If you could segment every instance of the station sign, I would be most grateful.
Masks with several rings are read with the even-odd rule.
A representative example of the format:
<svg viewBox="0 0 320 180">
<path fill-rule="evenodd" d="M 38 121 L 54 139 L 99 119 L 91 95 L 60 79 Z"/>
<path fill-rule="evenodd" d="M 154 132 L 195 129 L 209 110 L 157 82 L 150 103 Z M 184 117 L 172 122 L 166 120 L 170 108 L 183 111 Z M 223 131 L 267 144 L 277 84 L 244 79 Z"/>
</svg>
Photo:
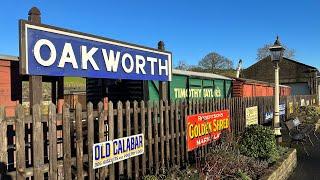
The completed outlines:
<svg viewBox="0 0 320 180">
<path fill-rule="evenodd" d="M 143 80 L 148 80 L 171 81 L 172 71 L 172 54 L 169 52 L 133 44 L 118 41 L 92 35 L 64 29 L 56 27 L 40 24 L 42 25 L 35 24 L 24 20 L 20 20 L 20 73 L 30 75 L 63 76 L 85 77 L 98 78 L 122 79 Z"/>
<path fill-rule="evenodd" d="M 222 131 L 226 129 L 230 129 L 230 115 L 229 110 L 225 110 L 221 111 L 213 112 L 191 115 L 187 116 L 187 147 L 188 151 L 191 151 L 199 147 L 206 145 L 215 140 L 219 139 Z"/>
<path fill-rule="evenodd" d="M 114 163 L 140 155 L 144 153 L 144 135 L 142 134 L 136 134 L 138 135 L 134 135 L 127 137 L 121 138 L 110 141 L 103 142 L 94 144 L 92 148 L 93 148 L 93 168 L 96 169 L 102 167 L 107 166 Z"/>
</svg>

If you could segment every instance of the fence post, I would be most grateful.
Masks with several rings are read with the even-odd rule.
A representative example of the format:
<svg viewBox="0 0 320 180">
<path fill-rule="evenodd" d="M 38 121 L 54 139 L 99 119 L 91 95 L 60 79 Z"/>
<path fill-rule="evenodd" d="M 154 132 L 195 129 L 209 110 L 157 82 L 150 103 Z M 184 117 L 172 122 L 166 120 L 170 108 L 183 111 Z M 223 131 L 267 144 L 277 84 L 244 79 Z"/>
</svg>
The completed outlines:
<svg viewBox="0 0 320 180">
<path fill-rule="evenodd" d="M 8 162 L 7 157 L 7 127 L 7 123 L 5 119 L 5 108 L 1 106 L 0 109 L 0 135 L 1 139 L 0 144 L 0 163 L 2 163 L 4 164 L 6 169 L 5 170 L 6 172 Z M 0 172 L 2 172 L 1 170 Z"/>
<path fill-rule="evenodd" d="M 174 134 L 175 136 L 174 127 L 175 122 L 174 115 L 175 101 L 171 100 L 170 105 L 170 131 L 171 153 L 171 164 L 174 165 L 175 163 L 175 139 Z"/>
<path fill-rule="evenodd" d="M 50 103 L 48 113 L 49 134 L 49 175 L 50 179 L 55 180 L 57 179 L 57 136 L 56 125 L 57 127 L 56 118 L 56 106 L 52 103 Z"/>
<path fill-rule="evenodd" d="M 33 163 L 34 167 L 33 166 L 34 172 L 34 178 L 37 179 L 43 179 L 43 173 L 41 170 L 41 166 L 43 165 L 44 153 L 44 148 L 43 133 L 43 129 L 41 121 L 41 111 L 40 106 L 41 105 L 37 104 L 32 107 L 33 126 L 33 136 L 32 134 L 33 140 L 33 159 L 34 159 Z"/>
<path fill-rule="evenodd" d="M 176 99 L 175 104 L 175 128 L 176 142 L 177 158 L 177 164 L 179 168 L 180 166 L 180 161 L 181 157 L 180 152 L 180 139 L 179 141 L 181 134 L 180 136 L 179 125 L 179 103 Z"/>
<path fill-rule="evenodd" d="M 100 101 L 98 104 L 98 114 L 99 118 L 98 122 L 99 126 L 99 131 L 98 129 L 99 133 L 98 132 L 99 136 L 99 142 L 104 142 L 106 141 L 105 134 L 105 123 L 104 112 L 103 108 L 105 107 L 109 107 L 107 105 L 107 103 L 104 107 L 104 103 Z M 106 175 L 107 168 L 105 167 L 101 167 L 99 170 L 99 179 L 104 179 Z"/>
<path fill-rule="evenodd" d="M 142 128 L 141 132 L 144 136 L 144 141 L 145 143 L 146 141 L 146 137 L 147 139 L 146 135 L 145 126 L 145 102 L 143 101 L 141 101 L 140 104 L 141 121 L 141 130 Z M 144 152 L 142 155 L 142 175 L 144 176 L 146 173 L 146 146 L 144 142 Z"/>
<path fill-rule="evenodd" d="M 71 171 L 71 146 L 70 123 L 70 114 L 69 107 L 66 103 L 64 104 L 63 105 L 63 119 L 63 159 L 64 159 L 63 164 L 64 179 L 70 179 L 72 178 Z"/>
<path fill-rule="evenodd" d="M 130 102 L 128 101 L 126 101 L 126 130 L 127 134 L 126 134 L 128 138 L 131 134 L 131 121 Z M 127 160 L 127 169 L 128 179 L 132 179 L 132 162 L 130 158 L 128 159 Z"/>
<path fill-rule="evenodd" d="M 121 101 L 118 101 L 117 106 L 117 115 L 118 113 L 117 120 L 117 127 L 118 125 L 117 134 L 117 138 L 122 138 L 123 136 L 123 105 Z M 124 175 L 124 165 L 123 161 L 120 161 L 119 164 L 119 175 L 122 176 Z"/>
<path fill-rule="evenodd" d="M 163 113 L 164 108 L 163 104 L 163 100 L 160 100 L 160 105 L 159 109 L 160 117 L 160 139 L 161 155 L 161 167 L 163 170 L 165 161 L 164 158 L 165 160 L 164 142 L 165 140 L 164 133 L 164 117 Z"/>
<path fill-rule="evenodd" d="M 155 170 L 157 175 L 159 172 L 159 140 L 158 123 L 158 104 L 159 106 L 158 102 L 154 102 L 154 112 L 153 116 L 154 120 L 154 142 L 155 156 L 154 160 L 155 158 L 155 168 L 156 166 Z"/>
<path fill-rule="evenodd" d="M 16 108 L 16 151 L 16 179 L 19 180 L 23 180 L 26 178 L 24 177 L 25 171 L 25 128 L 24 115 L 23 106 L 22 108 L 21 104 L 18 104 Z"/>
<path fill-rule="evenodd" d="M 149 172 L 153 172 L 153 156 L 152 139 L 153 141 L 152 136 L 152 123 L 153 125 L 152 120 L 152 104 L 149 100 L 147 104 L 148 121 L 147 126 L 148 124 L 148 156 L 149 168 Z"/>
<path fill-rule="evenodd" d="M 183 106 L 183 102 L 181 99 L 180 104 L 180 138 L 181 144 L 180 149 L 181 147 L 182 165 L 184 165 L 186 163 L 185 148 L 186 150 L 185 145 L 186 147 L 185 138 L 186 140 L 184 132 L 185 128 L 185 122 L 183 110 L 184 110 Z M 187 151 L 186 154 L 188 153 Z"/>
<path fill-rule="evenodd" d="M 88 132 L 87 136 L 88 140 L 88 161 L 89 165 L 88 174 L 89 180 L 94 180 L 95 178 L 95 171 L 93 168 L 93 158 L 92 160 L 93 154 L 94 136 L 94 126 L 93 109 L 93 105 L 90 101 L 87 105 L 87 116 Z"/>
<path fill-rule="evenodd" d="M 76 167 L 77 171 L 76 176 L 78 180 L 83 179 L 83 140 L 82 123 L 82 107 L 80 103 L 78 102 L 77 101 L 76 108 L 75 120 L 76 134 Z"/>
<path fill-rule="evenodd" d="M 165 119 L 165 128 L 166 136 L 165 140 L 166 144 L 166 167 L 169 168 L 170 158 L 170 151 L 169 140 L 170 142 L 169 135 L 170 135 L 169 128 L 169 109 L 168 100 L 166 100 L 164 101 L 165 105 L 165 117 L 164 115 Z"/>
<path fill-rule="evenodd" d="M 109 132 L 108 133 L 109 137 L 109 141 L 115 140 L 114 139 L 114 120 L 113 107 L 113 103 L 110 101 L 108 105 L 108 112 L 109 110 L 108 117 L 108 128 Z M 115 178 L 115 166 L 116 165 L 112 164 L 108 166 L 110 166 L 110 171 L 109 178 L 110 180 L 114 180 Z"/>
<path fill-rule="evenodd" d="M 134 135 L 137 135 L 139 132 L 138 115 L 139 111 L 138 110 L 138 103 L 139 102 L 135 101 L 133 103 L 133 107 L 134 123 Z M 135 179 L 138 179 L 139 177 L 139 157 L 137 156 L 135 157 L 134 158 L 134 165 L 135 175 Z"/>
</svg>

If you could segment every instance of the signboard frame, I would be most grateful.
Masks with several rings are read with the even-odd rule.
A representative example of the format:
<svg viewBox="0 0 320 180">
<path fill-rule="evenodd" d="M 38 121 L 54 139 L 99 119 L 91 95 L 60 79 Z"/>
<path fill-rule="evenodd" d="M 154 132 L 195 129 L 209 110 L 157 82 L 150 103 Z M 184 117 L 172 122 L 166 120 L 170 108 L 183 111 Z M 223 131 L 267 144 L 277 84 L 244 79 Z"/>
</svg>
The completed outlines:
<svg viewBox="0 0 320 180">
<path fill-rule="evenodd" d="M 225 130 L 227 130 L 231 131 L 231 121 L 230 112 L 229 108 L 224 110 L 204 113 L 189 115 L 187 117 L 186 138 L 187 140 L 187 151 L 191 151 L 198 148 L 206 145 L 215 140 L 221 139 L 220 138 L 221 132 Z M 191 131 L 190 132 L 191 126 L 192 124 L 194 129 L 195 130 Z M 229 126 L 227 127 L 223 127 L 227 125 Z M 214 128 L 216 128 L 216 131 L 214 131 Z M 189 135 L 194 135 L 194 137 L 193 137 Z M 205 119 L 208 118 L 210 119 Z"/>
<path fill-rule="evenodd" d="M 246 127 L 250 126 L 248 125 L 259 124 L 259 110 L 258 106 L 251 106 L 253 107 L 248 107 L 245 109 L 246 121 Z M 254 114 L 252 115 L 249 114 Z"/>
<path fill-rule="evenodd" d="M 108 141 L 96 143 L 92 145 L 93 152 L 92 156 L 93 162 L 93 169 L 97 169 L 103 167 L 128 159 L 144 154 L 145 144 L 145 139 L 144 134 L 140 133 L 142 134 L 138 134 L 120 138 Z M 142 142 L 142 146 L 137 147 L 139 148 L 141 152 L 135 152 L 139 150 L 135 150 L 137 149 L 126 151 L 123 149 L 121 149 L 125 152 L 122 152 L 114 153 L 114 142 L 121 141 L 122 139 L 124 144 L 126 140 L 127 140 L 131 138 L 137 138 L 141 137 Z M 101 149 L 99 149 L 99 146 L 105 145 L 107 144 L 111 145 L 106 149 L 109 149 L 109 155 L 110 156 L 106 157 L 101 154 L 106 153 L 107 155 L 107 152 L 103 151 L 101 147 Z M 123 145 L 125 144 L 119 145 L 123 148 L 124 148 L 129 144 Z M 97 153 L 98 152 L 98 160 L 94 159 Z M 99 151 L 96 152 L 96 147 L 98 147 Z M 130 145 L 128 146 L 132 146 L 132 144 Z M 103 161 L 100 163 L 98 162 Z M 129 142 L 132 143 L 132 141 Z"/>
<path fill-rule="evenodd" d="M 148 53 L 153 53 L 155 54 L 168 56 L 167 62 L 168 68 L 168 73 L 166 81 L 171 81 L 172 77 L 172 53 L 168 51 L 164 51 L 157 49 L 144 46 L 111 39 L 103 37 L 85 33 L 67 29 L 43 24 L 36 23 L 24 20 L 19 20 L 19 46 L 20 62 L 20 66 L 19 70 L 21 75 L 42 75 L 40 74 L 30 74 L 28 67 L 28 50 L 27 29 L 29 28 L 56 34 L 82 39 L 89 41 L 93 41 L 106 44 L 127 48 Z M 140 79 L 136 78 L 133 80 L 153 80 L 151 79 Z M 130 78 L 123 78 L 126 79 L 132 79 Z M 105 78 L 109 78 L 107 75 Z M 78 76 L 81 77 L 86 77 L 84 76 Z M 56 76 L 61 76 L 60 74 Z M 104 77 L 99 77 L 102 78 Z"/>
</svg>

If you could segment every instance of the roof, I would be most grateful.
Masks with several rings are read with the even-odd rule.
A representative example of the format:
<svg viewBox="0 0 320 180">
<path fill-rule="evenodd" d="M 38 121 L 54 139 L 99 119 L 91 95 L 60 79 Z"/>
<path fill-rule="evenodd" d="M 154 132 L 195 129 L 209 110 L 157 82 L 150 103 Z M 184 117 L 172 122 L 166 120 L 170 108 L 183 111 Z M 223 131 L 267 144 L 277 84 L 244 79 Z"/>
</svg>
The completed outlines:
<svg viewBox="0 0 320 180">
<path fill-rule="evenodd" d="M 299 61 L 284 57 L 284 59 L 289 60 L 287 61 L 291 61 L 295 63 L 303 65 L 311 69 L 315 69 L 317 71 L 319 70 L 317 68 L 303 63 L 299 62 Z"/>
<path fill-rule="evenodd" d="M 256 80 L 252 79 L 240 78 L 233 78 L 237 81 L 241 81 L 249 84 L 264 84 L 269 86 L 273 86 L 276 84 L 272 83 L 271 83 L 263 81 Z M 279 86 L 282 87 L 289 87 L 291 86 L 283 85 L 280 84 Z"/>
<path fill-rule="evenodd" d="M 173 69 L 173 74 L 189 76 L 203 77 L 213 79 L 218 79 L 229 80 L 233 80 L 233 79 L 228 77 L 212 73 L 206 73 L 200 72 L 188 71 L 176 69 Z"/>
<path fill-rule="evenodd" d="M 300 62 L 296 60 L 289 58 L 284 57 L 282 58 L 288 61 L 292 61 L 291 62 L 305 66 L 311 69 L 313 69 L 317 71 L 320 71 L 315 67 L 311 66 Z M 271 62 L 271 57 L 269 56 L 266 57 L 258 61 L 257 63 L 260 61 L 266 59 L 270 59 Z M 256 63 L 247 68 L 248 69 L 252 66 L 256 64 Z"/>
<path fill-rule="evenodd" d="M 4 60 L 15 61 L 19 61 L 19 57 L 15 56 L 8 55 L 0 54 L 0 60 Z"/>
</svg>

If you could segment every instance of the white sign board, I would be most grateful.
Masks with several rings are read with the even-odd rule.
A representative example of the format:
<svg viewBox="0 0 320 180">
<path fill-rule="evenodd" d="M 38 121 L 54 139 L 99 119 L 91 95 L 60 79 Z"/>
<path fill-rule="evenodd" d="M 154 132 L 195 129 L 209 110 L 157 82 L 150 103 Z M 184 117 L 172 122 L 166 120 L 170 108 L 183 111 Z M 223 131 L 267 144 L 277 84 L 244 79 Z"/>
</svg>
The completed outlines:
<svg viewBox="0 0 320 180">
<path fill-rule="evenodd" d="M 127 137 L 117 139 L 110 141 L 99 143 L 93 145 L 93 167 L 94 169 L 106 166 L 133 157 L 140 155 L 144 153 L 144 135 L 142 134 L 137 134 L 139 135 L 135 135 Z"/>
</svg>

